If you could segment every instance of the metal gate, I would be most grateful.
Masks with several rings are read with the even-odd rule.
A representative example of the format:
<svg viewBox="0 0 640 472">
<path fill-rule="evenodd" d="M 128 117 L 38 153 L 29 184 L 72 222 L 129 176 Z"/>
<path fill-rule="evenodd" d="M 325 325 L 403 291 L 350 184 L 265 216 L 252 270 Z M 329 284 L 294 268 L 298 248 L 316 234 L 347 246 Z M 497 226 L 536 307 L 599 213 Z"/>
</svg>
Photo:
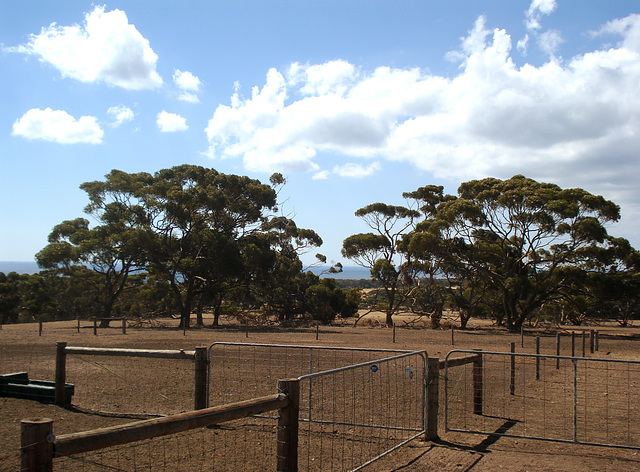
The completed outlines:
<svg viewBox="0 0 640 472">
<path fill-rule="evenodd" d="M 426 411 L 426 384 L 428 357 L 426 351 L 413 351 L 340 347 L 218 342 L 210 345 L 209 405 L 217 405 L 269 394 L 278 379 L 298 378 L 300 382 L 299 427 L 299 445 L 298 450 L 300 470 L 315 471 L 356 471 L 425 433 Z M 253 417 L 250 429 L 262 428 L 267 416 Z M 255 445 L 258 441 L 246 441 Z"/>
<path fill-rule="evenodd" d="M 634 361 L 517 353 L 453 350 L 447 356 L 445 362 L 445 427 L 447 431 L 506 436 L 550 441 L 623 448 L 640 449 L 640 361 Z M 464 355 L 481 353 L 482 363 L 455 365 L 454 359 Z"/>
</svg>

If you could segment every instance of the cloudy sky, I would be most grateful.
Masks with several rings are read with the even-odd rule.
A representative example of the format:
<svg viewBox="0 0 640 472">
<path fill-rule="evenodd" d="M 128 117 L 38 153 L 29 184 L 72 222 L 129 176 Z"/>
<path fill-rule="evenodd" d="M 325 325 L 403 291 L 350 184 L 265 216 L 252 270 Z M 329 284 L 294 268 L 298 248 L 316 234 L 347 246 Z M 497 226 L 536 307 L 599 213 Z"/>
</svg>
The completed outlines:
<svg viewBox="0 0 640 472">
<path fill-rule="evenodd" d="M 378 201 L 402 205 L 402 192 L 437 183 L 454 195 L 460 182 L 490 176 L 505 179 L 517 174 L 601 194 L 622 206 L 622 220 L 609 230 L 640 247 L 640 9 L 638 1 L 566 0 L 452 0 L 320 0 L 114 1 L 105 5 L 82 1 L 2 1 L 0 13 L 0 261 L 29 261 L 45 245 L 48 233 L 58 222 L 82 216 L 88 198 L 78 187 L 85 181 L 100 180 L 112 169 L 152 172 L 184 163 L 213 167 L 222 172 L 247 175 L 267 182 L 272 172 L 281 172 L 288 180 L 280 195 L 283 211 L 301 226 L 316 230 L 326 242 L 319 252 L 338 262 L 343 238 L 367 229 L 353 214 L 358 208 Z"/>
</svg>

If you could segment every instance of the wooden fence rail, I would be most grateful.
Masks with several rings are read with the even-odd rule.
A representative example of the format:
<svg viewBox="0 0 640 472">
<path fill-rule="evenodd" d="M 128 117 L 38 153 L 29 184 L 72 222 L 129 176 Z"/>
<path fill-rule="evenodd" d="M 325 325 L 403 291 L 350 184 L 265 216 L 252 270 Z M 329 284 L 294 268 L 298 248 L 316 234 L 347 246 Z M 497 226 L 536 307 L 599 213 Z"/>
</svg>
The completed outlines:
<svg viewBox="0 0 640 472">
<path fill-rule="evenodd" d="M 297 471 L 297 446 L 299 407 L 299 381 L 296 379 L 278 380 L 278 393 L 263 397 L 185 413 L 82 432 L 63 435 L 57 437 L 53 435 L 53 420 L 45 418 L 33 419 L 26 419 L 21 422 L 21 472 L 53 471 L 53 459 L 159 437 L 219 424 L 279 409 L 279 419 L 277 432 L 278 472 Z"/>
<path fill-rule="evenodd" d="M 63 407 L 66 403 L 64 387 L 66 382 L 66 358 L 68 354 L 100 356 L 116 356 L 149 358 L 180 359 L 193 360 L 195 364 L 194 373 L 194 409 L 199 410 L 207 407 L 208 365 L 208 352 L 206 347 L 196 347 L 195 351 L 175 350 L 160 350 L 113 348 L 75 347 L 69 347 L 66 342 L 58 342 L 56 346 L 55 402 Z"/>
<path fill-rule="evenodd" d="M 478 354 L 445 360 L 440 360 L 437 358 L 428 358 L 427 390 L 426 394 L 427 398 L 426 440 L 438 440 L 438 419 L 440 398 L 439 391 L 439 384 L 440 370 L 456 367 L 472 363 L 473 367 L 474 414 L 482 415 L 483 407 L 483 361 L 482 352 L 478 349 Z"/>
</svg>

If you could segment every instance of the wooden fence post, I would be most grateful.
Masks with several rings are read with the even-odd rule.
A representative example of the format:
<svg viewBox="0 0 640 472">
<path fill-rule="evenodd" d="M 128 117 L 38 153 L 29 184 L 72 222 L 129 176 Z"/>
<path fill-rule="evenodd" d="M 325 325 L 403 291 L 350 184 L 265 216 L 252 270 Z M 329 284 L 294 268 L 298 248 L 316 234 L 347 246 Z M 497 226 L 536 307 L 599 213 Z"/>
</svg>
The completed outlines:
<svg viewBox="0 0 640 472">
<path fill-rule="evenodd" d="M 595 350 L 595 332 L 594 330 L 590 330 L 590 353 L 593 354 Z"/>
<path fill-rule="evenodd" d="M 575 331 L 572 331 L 571 334 L 571 357 L 575 357 Z"/>
<path fill-rule="evenodd" d="M 585 332 L 586 331 L 582 330 L 582 357 L 586 357 L 586 353 L 585 349 L 586 341 Z"/>
<path fill-rule="evenodd" d="M 277 430 L 277 472 L 298 472 L 298 431 L 300 388 L 298 379 L 278 380 L 278 392 L 287 394 L 289 398 L 288 406 L 279 410 L 279 414 Z"/>
<path fill-rule="evenodd" d="M 66 371 L 66 350 L 67 342 L 56 342 L 56 359 L 55 382 L 54 402 L 58 405 L 66 405 L 65 393 Z"/>
<path fill-rule="evenodd" d="M 392 338 L 394 345 L 396 342 L 396 325 L 394 324 L 392 328 Z"/>
<path fill-rule="evenodd" d="M 97 321 L 95 318 L 93 321 L 93 333 L 96 337 L 97 335 L 97 330 L 98 328 Z"/>
<path fill-rule="evenodd" d="M 556 334 L 556 356 L 561 356 L 560 355 L 560 340 L 561 336 L 559 332 L 557 333 Z M 557 370 L 560 369 L 560 358 L 558 357 L 556 359 L 556 368 Z"/>
<path fill-rule="evenodd" d="M 426 434 L 425 440 L 430 441 L 434 441 L 438 439 L 438 424 L 439 402 L 439 380 L 440 362 L 438 358 L 428 358 L 427 391 L 427 399 Z"/>
<path fill-rule="evenodd" d="M 516 350 L 515 345 L 515 341 L 510 344 L 510 351 L 512 354 L 510 357 L 510 394 L 515 396 L 515 387 L 516 367 L 516 359 L 515 355 Z"/>
<path fill-rule="evenodd" d="M 477 359 L 473 363 L 473 398 L 474 414 L 479 415 L 483 415 L 483 355 L 481 350 L 476 350 L 477 354 Z"/>
<path fill-rule="evenodd" d="M 454 327 L 452 324 L 451 329 L 451 345 L 454 346 L 455 344 L 454 331 L 455 333 Z"/>
<path fill-rule="evenodd" d="M 540 357 L 536 357 L 536 380 L 540 380 Z M 540 336 L 536 336 L 536 343 L 535 341 L 536 347 L 536 355 L 539 356 L 540 354 Z"/>
<path fill-rule="evenodd" d="M 127 322 L 126 318 L 122 318 L 122 334 L 126 335 L 126 322 Z"/>
<path fill-rule="evenodd" d="M 599 351 L 599 333 L 597 329 L 595 332 L 595 351 Z"/>
<path fill-rule="evenodd" d="M 196 410 L 203 409 L 208 407 L 208 397 L 207 393 L 208 389 L 208 369 L 209 363 L 207 347 L 196 347 L 195 352 L 195 377 L 194 408 Z"/>
<path fill-rule="evenodd" d="M 43 318 L 39 317 L 38 322 L 38 330 L 39 336 L 42 336 L 43 328 L 43 324 L 42 319 Z"/>
<path fill-rule="evenodd" d="M 21 471 L 30 472 L 53 472 L 53 443 L 50 439 L 52 434 L 53 426 L 53 420 L 48 418 L 21 419 Z"/>
</svg>

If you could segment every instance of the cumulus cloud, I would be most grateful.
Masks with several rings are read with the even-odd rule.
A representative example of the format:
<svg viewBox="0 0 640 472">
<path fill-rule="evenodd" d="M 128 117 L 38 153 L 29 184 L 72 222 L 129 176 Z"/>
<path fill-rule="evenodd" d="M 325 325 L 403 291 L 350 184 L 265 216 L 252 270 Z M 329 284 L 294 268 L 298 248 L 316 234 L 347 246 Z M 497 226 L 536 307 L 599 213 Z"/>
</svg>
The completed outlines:
<svg viewBox="0 0 640 472">
<path fill-rule="evenodd" d="M 112 126 L 117 127 L 127 122 L 133 121 L 134 117 L 134 112 L 129 108 L 123 105 L 117 105 L 119 106 L 110 107 L 107 111 L 107 113 L 112 120 Z"/>
<path fill-rule="evenodd" d="M 629 49 L 633 51 L 640 52 L 640 14 L 633 14 L 627 17 L 610 21 L 603 26 L 595 35 L 612 34 L 620 36 L 624 39 L 618 44 L 619 48 Z"/>
<path fill-rule="evenodd" d="M 380 170 L 381 166 L 377 161 L 366 166 L 361 164 L 353 163 L 347 163 L 343 165 L 335 166 L 332 172 L 342 177 L 357 178 L 363 178 L 371 175 L 375 173 Z"/>
<path fill-rule="evenodd" d="M 542 31 L 542 17 L 552 14 L 558 6 L 555 0 L 533 0 L 525 14 L 525 25 L 529 33 L 517 42 L 517 48 L 522 54 L 527 55 L 529 43 L 531 33 L 541 51 L 553 57 L 555 55 L 559 45 L 564 41 L 560 32 L 556 30 Z"/>
<path fill-rule="evenodd" d="M 105 12 L 105 6 L 95 6 L 92 12 L 86 14 L 83 25 L 60 26 L 55 23 L 43 28 L 39 34 L 32 34 L 27 43 L 7 50 L 39 57 L 41 61 L 53 65 L 63 76 L 90 83 L 101 82 L 129 90 L 154 89 L 162 84 L 162 79 L 156 71 L 157 56 L 151 48 L 147 39 L 129 22 L 125 12 L 118 10 Z"/>
<path fill-rule="evenodd" d="M 183 71 L 176 69 L 173 75 L 173 79 L 180 92 L 178 98 L 183 101 L 198 103 L 199 101 L 197 94 L 200 92 L 201 82 L 198 77 L 187 71 Z"/>
<path fill-rule="evenodd" d="M 78 119 L 61 110 L 52 110 L 51 108 L 41 109 L 34 108 L 28 111 L 13 124 L 12 132 L 13 136 L 20 136 L 32 140 L 41 140 L 65 144 L 74 144 L 79 143 L 98 144 L 102 143 L 103 131 L 97 123 L 97 118 L 89 116 L 82 116 Z"/>
<path fill-rule="evenodd" d="M 576 57 L 518 66 L 511 55 L 512 40 L 504 29 L 487 30 L 484 17 L 480 17 L 456 53 L 449 56 L 460 61 L 461 69 L 455 77 L 443 77 L 418 69 L 379 68 L 367 72 L 339 60 L 315 65 L 294 64 L 284 73 L 271 68 L 262 87 L 254 87 L 246 98 L 236 89 L 228 105 L 218 105 L 206 129 L 213 157 L 243 159 L 246 170 L 310 172 L 318 179 L 355 169 L 352 165 L 325 169 L 322 155 L 341 156 L 352 164 L 356 158 L 409 163 L 440 178 L 463 180 L 491 175 L 505 178 L 517 173 L 565 185 L 584 186 L 593 192 L 616 191 L 622 203 L 640 198 L 635 192 L 640 141 L 640 96 L 636 90 L 640 79 L 640 14 L 607 23 L 600 33 L 621 35 L 619 46 L 599 49 Z M 539 11 L 549 11 L 554 3 L 537 2 Z M 359 170 L 376 171 L 366 166 Z"/>
<path fill-rule="evenodd" d="M 188 129 L 185 118 L 179 115 L 163 111 L 158 113 L 156 123 L 161 132 L 171 132 L 184 131 Z"/>
<path fill-rule="evenodd" d="M 528 30 L 537 30 L 541 28 L 541 17 L 544 15 L 549 15 L 556 9 L 557 5 L 555 0 L 533 0 L 526 12 L 526 17 L 525 24 Z"/>
</svg>

